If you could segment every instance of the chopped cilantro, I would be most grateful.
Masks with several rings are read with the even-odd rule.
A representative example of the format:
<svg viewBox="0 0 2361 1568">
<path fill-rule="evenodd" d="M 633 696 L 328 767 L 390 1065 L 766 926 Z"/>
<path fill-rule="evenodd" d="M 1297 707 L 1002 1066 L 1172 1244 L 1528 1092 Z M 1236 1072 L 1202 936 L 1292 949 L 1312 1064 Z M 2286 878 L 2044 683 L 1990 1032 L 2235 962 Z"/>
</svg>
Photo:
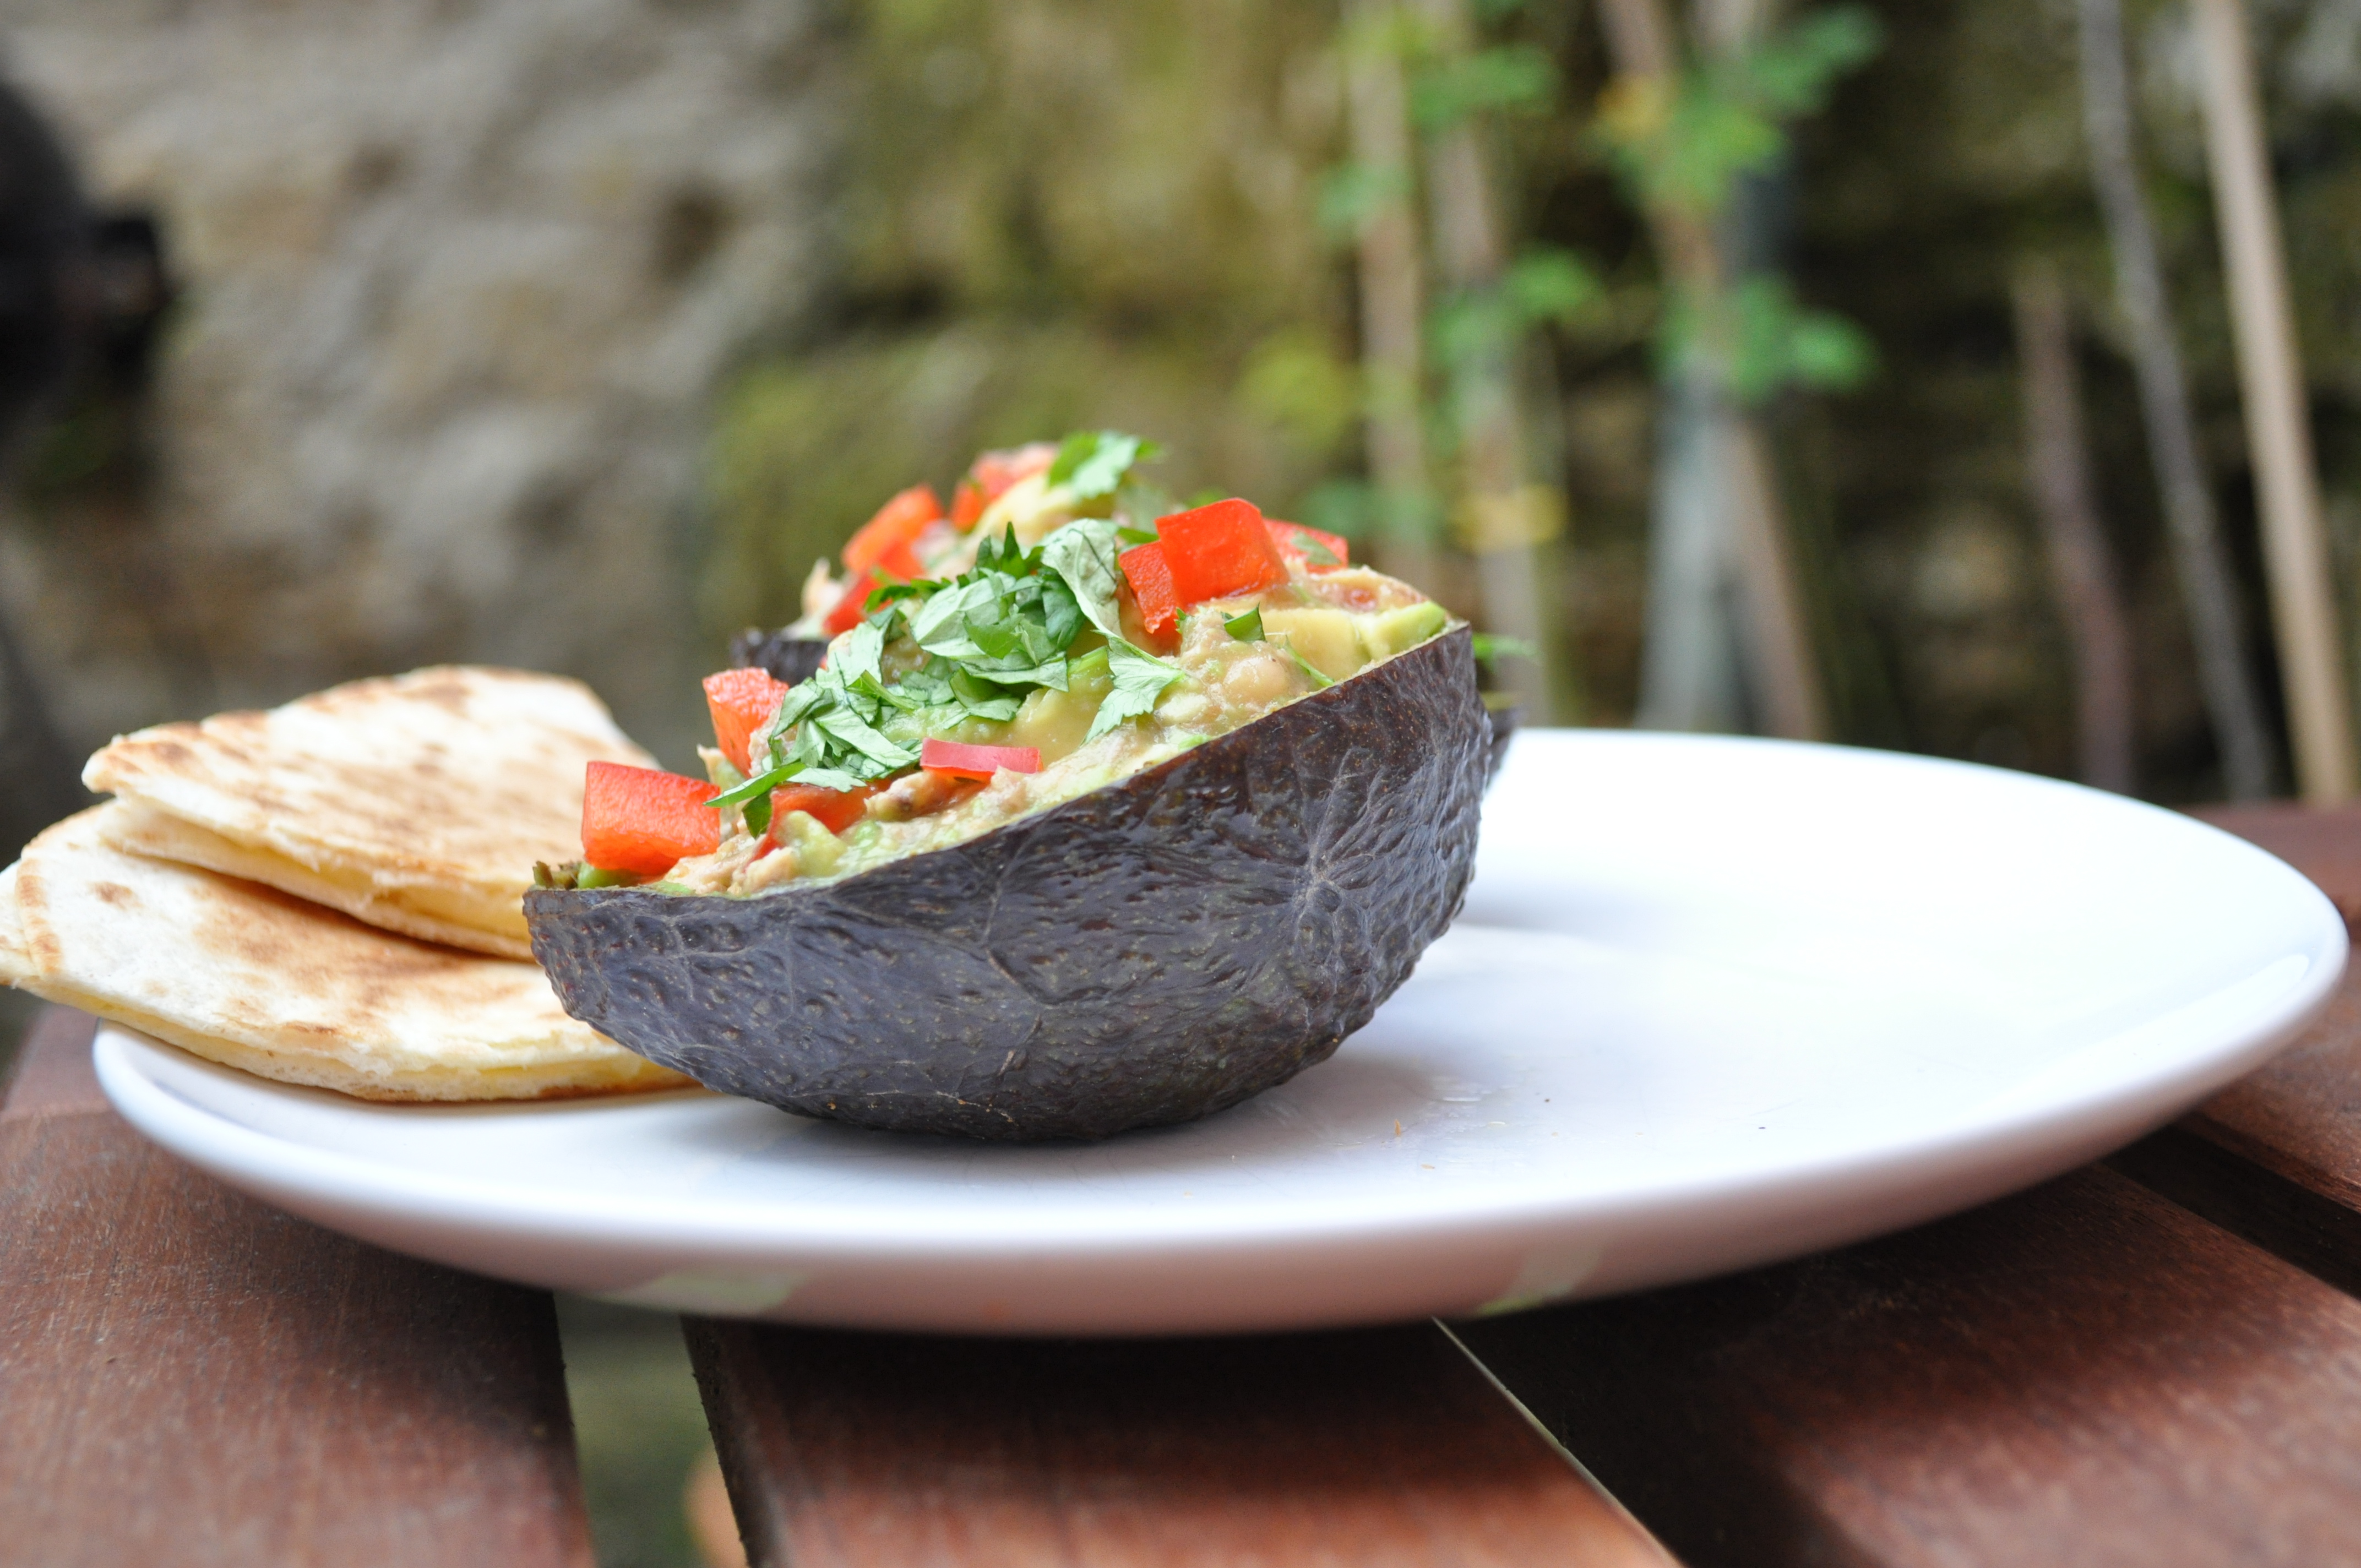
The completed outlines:
<svg viewBox="0 0 2361 1568">
<path fill-rule="evenodd" d="M 1051 533 L 1039 549 L 1043 562 L 1054 571 L 1079 615 L 1111 640 L 1122 639 L 1118 603 L 1120 576 L 1117 527 L 1104 520 L 1088 519 L 1073 521 Z"/>
<path fill-rule="evenodd" d="M 1119 724 L 1149 713 L 1164 691 L 1183 674 L 1178 665 L 1157 657 L 1119 640 L 1111 640 L 1108 648 L 1113 691 L 1104 699 L 1085 738 L 1086 741 L 1111 731 Z"/>
<path fill-rule="evenodd" d="M 1077 501 L 1115 494 L 1135 463 L 1152 460 L 1160 454 L 1155 444 L 1116 431 L 1079 432 L 1065 438 L 1047 475 L 1049 485 L 1062 488 Z"/>
<path fill-rule="evenodd" d="M 1120 525 L 1115 531 L 1117 539 L 1125 544 L 1135 546 L 1159 543 L 1161 536 L 1154 531 Z"/>
<path fill-rule="evenodd" d="M 1283 634 L 1274 641 L 1285 652 L 1297 666 L 1311 681 L 1315 690 L 1322 689 L 1334 685 L 1335 682 L 1304 658 L 1291 644 L 1290 641 Z"/>
<path fill-rule="evenodd" d="M 1225 620 L 1224 625 L 1234 639 L 1243 641 L 1261 641 L 1265 637 L 1258 605 L 1239 615 Z"/>
<path fill-rule="evenodd" d="M 1110 686 L 1085 738 L 1092 740 L 1148 712 L 1182 674 L 1180 666 L 1135 647 L 1123 636 L 1119 555 L 1127 536 L 1156 537 L 1104 518 L 1079 518 L 1051 532 L 1042 544 L 1027 550 L 1011 529 L 979 541 L 973 566 L 953 578 L 892 584 L 871 594 L 865 618 L 834 642 L 826 667 L 789 691 L 753 742 L 756 775 L 717 795 L 711 805 L 741 807 L 747 828 L 759 834 L 769 826 L 771 791 L 790 780 L 830 789 L 851 789 L 917 765 L 917 741 L 971 719 L 1005 723 L 1015 718 L 1030 689 L 1070 690 L 1077 664 L 1104 663 Z M 1069 437 L 1049 477 L 1080 499 L 1114 493 L 1135 463 L 1155 455 L 1155 448 L 1131 436 L 1101 431 Z M 1074 643 L 1090 630 L 1106 643 L 1077 653 Z M 1252 635 L 1260 636 L 1259 616 L 1250 615 Z"/>
</svg>

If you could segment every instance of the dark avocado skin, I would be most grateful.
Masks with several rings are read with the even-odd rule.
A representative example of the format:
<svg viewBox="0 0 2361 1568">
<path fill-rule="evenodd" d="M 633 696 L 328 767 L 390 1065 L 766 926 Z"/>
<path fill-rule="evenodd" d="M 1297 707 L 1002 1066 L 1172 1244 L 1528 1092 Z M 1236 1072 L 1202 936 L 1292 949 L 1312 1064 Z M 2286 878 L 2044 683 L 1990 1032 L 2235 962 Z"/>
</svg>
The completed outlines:
<svg viewBox="0 0 2361 1568">
<path fill-rule="evenodd" d="M 759 667 L 785 685 L 797 685 L 816 674 L 824 660 L 829 644 L 828 639 L 794 636 L 785 629 L 768 633 L 759 629 L 748 629 L 732 637 L 730 649 L 732 665 Z"/>
<path fill-rule="evenodd" d="M 1463 627 L 1141 773 L 954 847 L 908 857 L 856 876 L 745 899 L 670 895 L 642 889 L 534 890 L 525 899 L 533 948 L 568 1012 L 634 1050 L 722 1091 L 864 1126 L 1000 1140 L 1083 1139 L 1199 1117 L 1232 1105 L 1327 1058 L 1407 978 L 1421 953 L 1456 916 L 1471 874 L 1490 735 Z"/>
</svg>

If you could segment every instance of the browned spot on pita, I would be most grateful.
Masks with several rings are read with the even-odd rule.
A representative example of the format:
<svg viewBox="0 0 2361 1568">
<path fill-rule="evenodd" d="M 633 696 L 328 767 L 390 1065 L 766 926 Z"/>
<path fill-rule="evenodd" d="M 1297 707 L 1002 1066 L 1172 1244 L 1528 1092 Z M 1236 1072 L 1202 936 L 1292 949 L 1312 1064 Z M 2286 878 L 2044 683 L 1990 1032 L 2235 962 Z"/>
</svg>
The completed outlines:
<svg viewBox="0 0 2361 1568">
<path fill-rule="evenodd" d="M 421 682 L 412 689 L 412 695 L 419 700 L 432 703 L 457 715 L 465 715 L 468 709 L 470 694 L 463 685 L 452 681 Z"/>
<path fill-rule="evenodd" d="M 136 905 L 137 897 L 130 889 L 118 883 L 108 882 L 100 882 L 93 884 L 93 892 L 102 902 L 119 907 Z"/>
</svg>

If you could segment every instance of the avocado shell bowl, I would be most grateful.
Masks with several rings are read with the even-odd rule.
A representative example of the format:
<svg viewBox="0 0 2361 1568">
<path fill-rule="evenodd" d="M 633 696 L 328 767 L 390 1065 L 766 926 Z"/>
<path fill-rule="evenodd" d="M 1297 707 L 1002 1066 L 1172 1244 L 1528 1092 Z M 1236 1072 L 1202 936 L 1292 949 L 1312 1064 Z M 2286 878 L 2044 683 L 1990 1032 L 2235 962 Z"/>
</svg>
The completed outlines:
<svg viewBox="0 0 2361 1568">
<path fill-rule="evenodd" d="M 953 846 L 906 857 L 855 875 L 741 899 L 626 889 L 533 891 L 525 899 L 533 948 L 567 1012 L 641 1054 L 724 1092 L 866 1127 L 1000 1140 L 1087 1139 L 1200 1117 L 1235 1104 L 1324 1059 L 1394 992 L 1458 912 L 1472 871 L 1489 734 L 1464 626 L 1130 777 Z"/>
</svg>

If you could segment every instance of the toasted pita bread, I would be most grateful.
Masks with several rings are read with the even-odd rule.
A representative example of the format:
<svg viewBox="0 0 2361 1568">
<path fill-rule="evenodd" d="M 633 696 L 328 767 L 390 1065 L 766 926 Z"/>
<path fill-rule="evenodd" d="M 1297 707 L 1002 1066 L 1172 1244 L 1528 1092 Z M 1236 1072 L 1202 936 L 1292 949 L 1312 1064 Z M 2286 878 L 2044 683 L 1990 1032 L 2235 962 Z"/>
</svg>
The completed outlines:
<svg viewBox="0 0 2361 1568">
<path fill-rule="evenodd" d="M 593 760 L 652 766 L 588 689 L 571 679 L 456 665 L 347 684 L 265 712 L 231 712 L 193 723 L 170 723 L 120 738 L 90 759 L 83 782 L 139 808 L 110 815 L 104 825 L 115 847 L 265 883 L 396 932 L 519 959 L 532 957 L 521 904 L 534 861 L 577 859 L 585 764 Z"/>
<path fill-rule="evenodd" d="M 111 803 L 84 812 L 43 832 L 5 877 L 13 883 L 12 917 L 0 921 L 0 949 L 13 934 L 21 987 L 127 1025 L 200 1056 L 268 1078 L 380 1101 L 484 1101 L 603 1094 L 686 1086 L 689 1080 L 635 1056 L 565 1014 L 537 965 L 469 954 L 395 936 L 264 886 L 116 850 L 107 822 L 126 808 Z"/>
<path fill-rule="evenodd" d="M 37 977 L 38 972 L 27 949 L 16 906 L 16 883 L 18 868 L 13 864 L 0 871 L 0 983 L 14 985 Z"/>
</svg>

